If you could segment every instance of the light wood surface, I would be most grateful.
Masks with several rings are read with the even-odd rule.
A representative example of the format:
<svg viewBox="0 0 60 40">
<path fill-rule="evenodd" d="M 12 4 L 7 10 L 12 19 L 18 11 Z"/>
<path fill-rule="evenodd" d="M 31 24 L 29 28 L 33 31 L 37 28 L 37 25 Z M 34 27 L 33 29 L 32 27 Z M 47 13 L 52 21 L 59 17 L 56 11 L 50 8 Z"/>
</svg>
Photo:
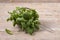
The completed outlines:
<svg viewBox="0 0 60 40">
<path fill-rule="evenodd" d="M 1 4 L 2 2 L 6 3 L 10 2 L 14 2 L 18 3 L 19 1 L 19 3 L 23 2 L 27 3 L 25 2 L 29 3 L 33 3 L 31 2 L 37 3 L 41 2 L 39 3 L 43 2 L 46 3 L 44 2 L 50 3 L 48 2 L 52 3 L 51 2 L 55 3 L 59 3 L 60 1 L 60 0 L 0 0 Z"/>
<path fill-rule="evenodd" d="M 0 3 L 0 40 L 60 40 L 60 3 Z M 22 31 L 18 32 L 17 31 L 19 30 L 17 26 L 15 27 L 12 26 L 12 22 L 9 21 L 8 23 L 6 20 L 9 16 L 8 11 L 10 11 L 14 9 L 16 9 L 14 8 L 18 6 L 23 7 L 27 7 L 32 8 L 37 10 L 35 11 L 37 11 L 39 15 L 39 19 L 41 23 L 41 31 L 36 32 L 34 36 L 33 34 L 32 36 L 28 34 L 26 34 L 23 32 Z M 5 32 L 5 29 L 7 28 L 13 32 L 13 35 L 10 35 Z M 43 28 L 42 29 L 42 27 L 43 27 Z"/>
</svg>

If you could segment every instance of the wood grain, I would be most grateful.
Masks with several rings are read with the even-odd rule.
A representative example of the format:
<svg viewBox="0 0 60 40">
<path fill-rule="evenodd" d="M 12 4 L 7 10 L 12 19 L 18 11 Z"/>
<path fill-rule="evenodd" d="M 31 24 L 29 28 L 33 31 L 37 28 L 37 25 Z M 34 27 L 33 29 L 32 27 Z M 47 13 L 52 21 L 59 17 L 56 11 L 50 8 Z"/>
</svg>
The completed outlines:
<svg viewBox="0 0 60 40">
<path fill-rule="evenodd" d="M 60 0 L 0 0 L 0 3 L 11 3 L 9 2 L 14 3 L 14 2 L 16 3 L 20 2 L 19 3 L 25 2 L 23 3 L 33 3 L 31 2 L 35 3 L 39 3 L 43 2 L 46 3 L 44 2 L 49 3 L 59 3 L 60 1 Z"/>
<path fill-rule="evenodd" d="M 60 40 L 60 3 L 0 3 L 0 40 Z M 26 34 L 23 32 L 22 31 L 18 32 L 16 31 L 18 31 L 18 27 L 17 26 L 15 27 L 12 26 L 12 22 L 9 21 L 8 23 L 6 20 L 9 16 L 8 11 L 10 11 L 14 9 L 16 9 L 14 8 L 18 6 L 23 7 L 27 7 L 32 8 L 37 10 L 35 11 L 37 11 L 39 15 L 39 19 L 41 23 L 41 27 L 40 25 L 41 29 L 41 30 L 35 33 L 35 35 L 32 35 L 32 36 L 28 34 Z M 6 28 L 10 29 L 13 33 L 15 35 L 10 35 L 5 32 L 5 30 Z"/>
</svg>

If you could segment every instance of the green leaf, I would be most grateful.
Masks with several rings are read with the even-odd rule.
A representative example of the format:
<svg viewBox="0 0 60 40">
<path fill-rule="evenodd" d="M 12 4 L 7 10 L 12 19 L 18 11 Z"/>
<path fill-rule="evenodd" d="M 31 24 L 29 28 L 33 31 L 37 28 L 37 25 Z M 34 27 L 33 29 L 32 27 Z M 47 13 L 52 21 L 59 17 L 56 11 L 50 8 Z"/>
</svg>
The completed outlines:
<svg viewBox="0 0 60 40">
<path fill-rule="evenodd" d="M 11 20 L 9 19 L 8 17 L 7 21 Z"/>
<path fill-rule="evenodd" d="M 17 24 L 16 21 L 13 21 L 13 26 L 15 26 Z"/>
<path fill-rule="evenodd" d="M 20 10 L 20 7 L 16 7 L 16 10 Z"/>
<path fill-rule="evenodd" d="M 31 36 L 32 34 L 34 31 L 34 30 L 28 27 L 27 30 L 27 31 Z"/>
<path fill-rule="evenodd" d="M 25 22 L 21 22 L 22 29 L 23 31 L 26 27 L 26 26 Z"/>
<path fill-rule="evenodd" d="M 33 29 L 35 27 L 33 22 L 32 25 Z"/>
<path fill-rule="evenodd" d="M 5 30 L 8 34 L 13 35 L 13 34 L 10 30 L 6 29 Z"/>
<path fill-rule="evenodd" d="M 24 13 L 23 16 L 24 19 L 28 20 L 32 18 L 31 14 L 28 13 Z"/>
</svg>

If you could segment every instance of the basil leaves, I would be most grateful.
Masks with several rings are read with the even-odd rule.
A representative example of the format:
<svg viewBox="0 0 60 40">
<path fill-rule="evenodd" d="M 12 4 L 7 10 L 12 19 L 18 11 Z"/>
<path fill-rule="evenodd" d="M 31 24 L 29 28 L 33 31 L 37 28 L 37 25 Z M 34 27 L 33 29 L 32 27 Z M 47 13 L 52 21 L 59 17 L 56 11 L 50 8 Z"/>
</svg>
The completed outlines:
<svg viewBox="0 0 60 40">
<path fill-rule="evenodd" d="M 36 10 L 29 8 L 23 7 L 19 8 L 21 7 L 16 7 L 16 9 L 11 12 L 7 12 L 11 15 L 10 16 L 7 20 L 8 21 L 13 21 L 13 26 L 17 25 L 15 24 L 19 25 L 19 28 L 27 33 L 31 34 L 32 35 L 35 31 L 39 30 L 39 25 L 40 23 L 38 19 L 39 17 L 38 12 L 37 14 Z"/>
</svg>

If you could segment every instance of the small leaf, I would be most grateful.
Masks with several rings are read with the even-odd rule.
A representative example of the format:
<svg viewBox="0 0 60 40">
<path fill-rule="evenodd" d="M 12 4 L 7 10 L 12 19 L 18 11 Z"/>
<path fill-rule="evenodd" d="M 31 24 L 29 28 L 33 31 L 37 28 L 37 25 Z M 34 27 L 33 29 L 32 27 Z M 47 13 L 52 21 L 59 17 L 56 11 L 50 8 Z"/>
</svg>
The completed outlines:
<svg viewBox="0 0 60 40">
<path fill-rule="evenodd" d="M 23 16 L 24 19 L 28 20 L 32 18 L 31 14 L 28 13 L 24 13 Z"/>
<path fill-rule="evenodd" d="M 7 21 L 11 20 L 9 19 L 8 17 Z"/>
<path fill-rule="evenodd" d="M 21 22 L 22 29 L 23 31 L 26 27 L 25 23 L 23 22 Z"/>
<path fill-rule="evenodd" d="M 34 28 L 34 23 L 32 23 L 32 27 Z"/>
<path fill-rule="evenodd" d="M 27 34 L 28 32 L 31 36 L 33 34 L 34 30 L 28 27 L 27 30 Z"/>
<path fill-rule="evenodd" d="M 13 24 L 14 27 L 16 25 L 16 21 L 14 21 Z"/>
<path fill-rule="evenodd" d="M 20 10 L 20 7 L 16 7 L 16 10 Z"/>
<path fill-rule="evenodd" d="M 5 30 L 8 34 L 13 35 L 13 34 L 10 30 L 6 29 Z"/>
</svg>

